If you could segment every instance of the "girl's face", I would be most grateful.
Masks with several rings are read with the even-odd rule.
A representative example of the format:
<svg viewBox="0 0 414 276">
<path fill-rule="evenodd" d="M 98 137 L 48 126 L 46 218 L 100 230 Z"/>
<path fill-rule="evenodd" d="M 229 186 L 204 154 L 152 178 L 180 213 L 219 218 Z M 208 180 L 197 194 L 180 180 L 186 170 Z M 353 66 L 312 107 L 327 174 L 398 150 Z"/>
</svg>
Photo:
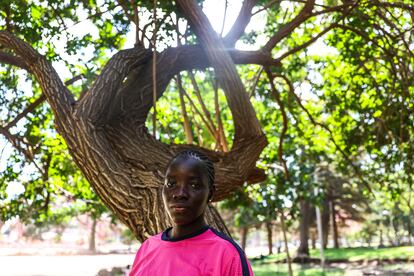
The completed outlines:
<svg viewBox="0 0 414 276">
<path fill-rule="evenodd" d="M 165 207 L 169 215 L 176 225 L 186 225 L 193 222 L 202 215 L 203 215 L 209 199 L 210 191 L 208 180 L 208 177 L 200 161 L 193 158 L 191 158 L 184 160 L 178 160 L 172 163 L 167 170 L 165 183 L 162 190 L 162 195 Z"/>
</svg>

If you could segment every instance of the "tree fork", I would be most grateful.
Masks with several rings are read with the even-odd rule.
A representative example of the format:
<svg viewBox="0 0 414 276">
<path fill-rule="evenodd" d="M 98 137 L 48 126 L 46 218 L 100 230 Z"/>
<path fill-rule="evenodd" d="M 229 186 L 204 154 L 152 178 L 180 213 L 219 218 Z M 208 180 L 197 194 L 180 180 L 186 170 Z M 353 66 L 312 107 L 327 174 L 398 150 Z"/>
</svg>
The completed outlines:
<svg viewBox="0 0 414 276">
<path fill-rule="evenodd" d="M 140 241 L 163 230 L 171 223 L 163 207 L 160 189 L 163 183 L 165 169 L 172 156 L 183 149 L 194 148 L 206 153 L 215 163 L 217 192 L 213 200 L 218 201 L 228 197 L 247 180 L 251 182 L 263 179 L 264 172 L 255 168 L 256 160 L 267 143 L 229 53 L 220 50 L 225 48 L 221 42 L 218 49 L 208 40 L 207 60 L 197 66 L 206 67 L 211 64 L 222 72 L 220 81 L 234 116 L 237 133 L 231 151 L 227 153 L 221 153 L 189 145 L 166 145 L 158 141 L 146 130 L 144 123 L 152 104 L 152 84 L 150 76 L 152 72 L 151 52 L 139 46 L 132 49 L 121 51 L 111 58 L 91 87 L 78 102 L 76 102 L 49 62 L 29 45 L 3 30 L 0 34 L 0 43 L 13 50 L 35 76 L 40 85 L 54 113 L 57 129 L 66 141 L 71 156 L 102 201 L 129 227 Z M 178 72 L 185 69 L 189 65 L 176 63 L 181 59 L 167 54 L 175 53 L 167 50 L 156 59 L 157 73 L 157 99 L 162 95 L 171 78 Z M 206 219 L 209 224 L 223 232 L 229 233 L 213 206 L 209 206 L 206 212 Z M 225 62 L 221 63 L 223 54 Z"/>
</svg>

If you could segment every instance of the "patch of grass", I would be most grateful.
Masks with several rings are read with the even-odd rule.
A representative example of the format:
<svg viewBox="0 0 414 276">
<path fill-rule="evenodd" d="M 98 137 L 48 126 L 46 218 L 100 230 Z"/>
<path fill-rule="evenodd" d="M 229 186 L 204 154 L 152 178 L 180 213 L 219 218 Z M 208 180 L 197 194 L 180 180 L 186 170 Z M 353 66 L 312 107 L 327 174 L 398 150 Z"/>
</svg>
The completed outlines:
<svg viewBox="0 0 414 276">
<path fill-rule="evenodd" d="M 342 269 L 336 268 L 328 268 L 324 270 L 320 268 L 309 265 L 303 265 L 293 264 L 292 267 L 294 275 L 303 276 L 323 276 L 327 275 L 332 276 L 341 276 L 346 272 Z M 287 264 L 267 264 L 269 263 L 264 264 L 256 262 L 251 265 L 255 276 L 282 276 L 288 275 L 288 268 Z"/>
<path fill-rule="evenodd" d="M 377 249 L 375 248 L 352 248 L 330 249 L 325 249 L 325 258 L 328 260 L 346 260 L 350 261 L 373 260 L 377 259 L 384 260 L 390 260 L 398 258 L 414 258 L 414 246 L 406 246 L 402 247 L 382 248 Z M 319 250 L 311 250 L 311 257 L 315 258 L 319 258 Z"/>
<path fill-rule="evenodd" d="M 359 261 L 367 260 L 367 261 L 379 259 L 382 260 L 392 260 L 398 258 L 414 259 L 414 246 L 405 246 L 403 247 L 383 248 L 379 249 L 373 248 L 352 248 L 330 249 L 325 249 L 325 256 L 327 260 L 338 260 Z M 274 254 L 269 256 L 265 256 L 261 259 L 251 260 L 252 268 L 256 276 L 284 275 L 288 275 L 288 267 L 286 263 L 274 263 L 277 261 L 283 260 L 287 257 L 285 253 L 281 253 L 279 254 Z M 334 276 L 345 275 L 345 270 L 338 268 L 328 268 L 323 270 L 316 265 L 308 264 L 303 265 L 293 264 L 293 269 L 294 275 L 305 276 L 321 276 L 325 275 Z M 319 258 L 319 250 L 311 250 L 311 258 Z"/>
</svg>

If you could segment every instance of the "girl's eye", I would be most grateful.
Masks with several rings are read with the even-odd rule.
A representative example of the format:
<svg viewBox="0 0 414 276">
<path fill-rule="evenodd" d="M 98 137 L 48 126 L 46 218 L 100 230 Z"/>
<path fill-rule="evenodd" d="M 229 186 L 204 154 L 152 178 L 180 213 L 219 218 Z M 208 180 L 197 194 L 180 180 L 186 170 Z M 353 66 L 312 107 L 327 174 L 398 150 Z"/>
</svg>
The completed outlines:
<svg viewBox="0 0 414 276">
<path fill-rule="evenodd" d="M 167 180 L 166 184 L 164 185 L 167 186 L 169 188 L 174 187 L 176 183 L 176 181 L 174 180 Z"/>
<path fill-rule="evenodd" d="M 194 188 L 199 188 L 199 186 L 200 186 L 198 181 L 194 181 L 190 182 L 191 187 Z"/>
</svg>

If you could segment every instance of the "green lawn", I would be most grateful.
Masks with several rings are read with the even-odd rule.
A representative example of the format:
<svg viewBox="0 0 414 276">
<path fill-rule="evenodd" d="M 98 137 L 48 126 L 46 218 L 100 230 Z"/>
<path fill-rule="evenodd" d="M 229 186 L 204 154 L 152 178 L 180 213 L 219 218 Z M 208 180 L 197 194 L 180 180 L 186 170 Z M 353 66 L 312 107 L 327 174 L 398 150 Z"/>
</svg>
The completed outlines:
<svg viewBox="0 0 414 276">
<path fill-rule="evenodd" d="M 405 247 L 382 248 L 378 249 L 372 248 L 355 248 L 333 249 L 329 249 L 325 250 L 325 258 L 328 260 L 334 260 L 345 259 L 349 261 L 372 260 L 379 259 L 384 260 L 384 259 L 407 258 L 414 260 L 414 246 L 403 246 Z M 319 258 L 320 256 L 319 250 L 311 250 L 311 256 L 314 258 Z"/>
<path fill-rule="evenodd" d="M 406 258 L 414 261 L 414 246 L 407 246 L 405 247 L 383 248 L 379 249 L 371 248 L 355 248 L 329 249 L 325 250 L 325 256 L 327 260 L 347 260 L 351 262 L 365 260 L 369 261 L 378 259 L 383 260 L 387 259 L 390 260 L 397 258 Z M 251 260 L 253 270 L 256 276 L 284 275 L 288 275 L 288 268 L 286 263 L 275 263 L 276 261 L 285 259 L 285 253 L 267 256 L 261 260 Z M 336 276 L 345 274 L 345 270 L 337 268 L 326 268 L 324 271 L 316 265 L 311 265 L 307 264 L 305 265 L 293 264 L 294 275 L 306 276 L 315 275 L 329 275 Z M 319 258 L 319 250 L 311 250 L 311 257 L 315 258 Z"/>
<path fill-rule="evenodd" d="M 326 268 L 324 271 L 320 268 L 316 266 L 316 267 L 309 265 L 304 265 L 292 264 L 292 268 L 295 276 L 323 276 L 321 275 L 338 276 L 346 274 L 343 269 L 335 268 Z M 288 268 L 287 264 L 279 264 L 281 263 L 275 264 L 262 264 L 259 262 L 253 262 L 252 267 L 255 276 L 276 276 L 274 275 L 287 276 L 288 274 Z"/>
</svg>

